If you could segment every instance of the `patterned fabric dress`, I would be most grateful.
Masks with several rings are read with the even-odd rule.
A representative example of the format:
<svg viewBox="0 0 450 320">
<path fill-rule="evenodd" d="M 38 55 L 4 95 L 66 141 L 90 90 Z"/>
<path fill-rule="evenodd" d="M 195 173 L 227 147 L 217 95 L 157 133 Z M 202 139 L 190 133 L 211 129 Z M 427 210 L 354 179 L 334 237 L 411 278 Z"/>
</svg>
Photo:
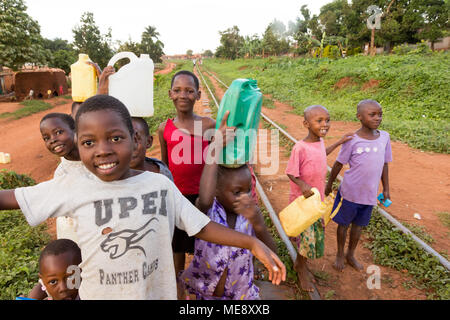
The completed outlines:
<svg viewBox="0 0 450 320">
<path fill-rule="evenodd" d="M 188 268 L 181 274 L 180 279 L 184 286 L 191 294 L 195 294 L 198 300 L 254 300 L 259 299 L 259 288 L 253 283 L 254 275 L 253 263 L 252 260 L 253 256 L 249 250 L 215 244 L 198 239 L 195 239 L 195 246 L 194 257 Z M 220 203 L 216 199 L 208 213 L 209 218 L 213 221 L 228 227 L 226 219 L 226 212 Z M 251 224 L 242 216 L 238 214 L 236 222 L 235 230 L 251 236 L 255 235 Z M 224 294 L 221 298 L 213 296 L 216 287 L 226 267 L 228 271 L 225 284 Z"/>
</svg>

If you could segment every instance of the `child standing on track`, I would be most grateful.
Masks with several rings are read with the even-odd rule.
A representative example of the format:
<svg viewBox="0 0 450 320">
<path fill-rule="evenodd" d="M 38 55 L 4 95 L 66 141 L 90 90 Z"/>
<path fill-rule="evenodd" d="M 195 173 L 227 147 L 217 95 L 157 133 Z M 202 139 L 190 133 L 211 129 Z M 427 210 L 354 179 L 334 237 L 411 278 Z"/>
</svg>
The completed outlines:
<svg viewBox="0 0 450 320">
<path fill-rule="evenodd" d="M 358 270 L 362 270 L 363 266 L 357 261 L 354 255 L 362 230 L 369 223 L 373 206 L 377 204 L 377 196 L 380 177 L 383 185 L 383 192 L 385 199 L 389 199 L 388 162 L 392 162 L 392 154 L 389 133 L 378 129 L 382 119 L 382 108 L 378 102 L 373 100 L 362 100 L 357 106 L 357 117 L 361 123 L 361 128 L 357 130 L 354 138 L 343 145 L 333 167 L 324 193 L 327 195 L 331 192 L 333 183 L 345 163 L 349 163 L 350 169 L 344 173 L 344 178 L 337 193 L 333 209 L 342 201 L 341 207 L 333 219 L 338 225 L 337 234 L 337 255 L 333 267 L 339 271 L 343 270 L 345 261 Z M 344 258 L 344 248 L 346 240 L 347 230 L 351 223 L 350 239 L 347 253 Z"/>
<path fill-rule="evenodd" d="M 77 145 L 82 163 L 93 175 L 64 175 L 34 186 L 9 190 L 0 190 L 0 210 L 21 209 L 30 225 L 38 225 L 50 217 L 69 214 L 77 218 L 79 225 L 77 232 L 83 260 L 80 265 L 82 278 L 79 294 L 81 299 L 176 299 L 177 295 L 171 243 L 174 225 L 185 230 L 190 234 L 210 242 L 249 249 L 266 265 L 273 283 L 279 284 L 285 277 L 286 269 L 277 256 L 260 241 L 216 224 L 192 205 L 179 191 L 171 181 L 162 175 L 130 169 L 129 165 L 137 142 L 128 110 L 118 99 L 104 95 L 97 95 L 86 100 L 81 106 L 76 118 Z"/>
<path fill-rule="evenodd" d="M 218 165 L 219 156 L 223 148 L 223 138 L 226 130 L 232 128 L 226 127 L 227 114 L 225 115 L 212 143 L 208 149 L 212 151 L 211 160 L 206 161 L 200 183 L 200 190 L 197 207 L 214 221 L 232 229 L 251 236 L 255 236 L 276 252 L 276 246 L 264 223 L 263 216 L 251 196 L 252 177 L 248 166 L 244 165 L 238 168 L 228 168 Z M 252 300 L 259 299 L 259 290 L 253 281 L 253 267 L 252 254 L 247 250 L 228 246 L 216 245 L 206 241 L 195 239 L 195 253 L 192 262 L 179 278 L 185 288 L 199 300 L 203 299 L 208 300 L 216 299 L 223 300 Z"/>
<path fill-rule="evenodd" d="M 210 142 L 205 136 L 206 132 L 211 129 L 215 129 L 215 120 L 208 117 L 202 117 L 193 112 L 195 102 L 200 99 L 201 95 L 199 88 L 199 81 L 196 75 L 186 70 L 183 70 L 178 72 L 173 76 L 169 92 L 169 96 L 175 106 L 177 114 L 174 119 L 169 119 L 159 125 L 158 132 L 161 150 L 161 158 L 168 166 L 173 176 L 175 184 L 184 196 L 194 205 L 198 196 L 200 180 L 205 162 L 203 154 Z M 185 261 L 185 253 L 194 253 L 194 238 L 189 238 L 186 233 L 176 228 L 174 233 L 173 244 L 175 266 L 175 270 L 177 274 L 184 269 Z"/>
<path fill-rule="evenodd" d="M 290 194 L 289 203 L 293 202 L 296 198 L 302 195 L 307 198 L 314 194 L 311 189 L 314 187 L 318 189 L 320 193 L 322 201 L 324 200 L 324 193 L 327 168 L 326 156 L 332 152 L 339 145 L 352 138 L 352 134 L 347 134 L 334 144 L 326 148 L 323 139 L 327 133 L 330 127 L 330 117 L 326 108 L 320 105 L 308 106 L 304 111 L 304 125 L 308 130 L 308 134 L 304 139 L 297 142 L 292 150 L 290 158 L 285 172 L 288 176 L 290 180 Z M 324 253 L 324 230 L 321 218 L 311 226 L 295 238 L 299 253 L 295 262 L 294 267 L 298 274 L 301 288 L 306 291 L 314 291 L 313 287 L 310 281 L 313 279 L 307 268 L 307 259 L 314 259 L 322 257 Z"/>
</svg>

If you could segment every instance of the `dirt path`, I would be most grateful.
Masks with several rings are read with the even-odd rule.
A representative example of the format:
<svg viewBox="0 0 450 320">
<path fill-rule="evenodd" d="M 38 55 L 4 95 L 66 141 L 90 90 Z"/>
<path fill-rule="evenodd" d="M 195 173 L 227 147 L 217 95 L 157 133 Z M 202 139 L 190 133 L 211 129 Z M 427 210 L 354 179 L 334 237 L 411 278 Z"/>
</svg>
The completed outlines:
<svg viewBox="0 0 450 320">
<path fill-rule="evenodd" d="M 436 213 L 447 211 L 450 207 L 449 187 L 450 163 L 450 155 L 437 154 L 415 150 L 400 142 L 392 142 L 394 162 L 390 166 L 390 186 L 393 203 L 387 211 L 402 222 L 424 226 L 426 231 L 434 238 L 433 247 L 438 251 L 448 252 L 449 229 L 443 226 Z M 311 267 L 322 279 L 317 280 L 317 285 L 323 299 L 325 296 L 336 299 L 426 299 L 426 294 L 414 288 L 407 290 L 401 284 L 411 278 L 407 275 L 389 268 L 381 267 L 382 283 L 382 290 L 368 290 L 366 283 L 368 276 L 365 272 L 359 272 L 347 265 L 343 273 L 338 272 L 331 267 L 334 261 L 336 252 L 336 224 L 330 223 L 326 229 L 325 246 L 325 257 L 311 262 Z M 276 212 L 279 212 L 288 205 L 289 191 L 289 185 L 288 178 L 284 173 L 289 156 L 289 152 L 281 147 L 280 158 L 278 172 L 273 175 L 260 175 L 259 178 L 267 193 Z M 302 126 L 303 118 L 295 114 L 293 107 L 276 101 L 274 109 L 263 108 L 263 112 L 297 139 L 301 139 L 307 134 L 307 130 Z M 354 131 L 359 127 L 358 123 L 334 121 L 326 140 L 326 145 L 333 143 L 345 133 Z M 366 270 L 369 265 L 374 265 L 371 251 L 360 245 L 357 250 L 357 255 Z M 213 77 L 209 77 L 219 98 L 223 96 L 224 91 Z M 332 166 L 338 153 L 337 149 L 328 159 L 328 164 Z M 412 217 L 417 211 L 423 219 L 419 221 Z M 257 165 L 257 173 L 268 166 Z"/>
</svg>

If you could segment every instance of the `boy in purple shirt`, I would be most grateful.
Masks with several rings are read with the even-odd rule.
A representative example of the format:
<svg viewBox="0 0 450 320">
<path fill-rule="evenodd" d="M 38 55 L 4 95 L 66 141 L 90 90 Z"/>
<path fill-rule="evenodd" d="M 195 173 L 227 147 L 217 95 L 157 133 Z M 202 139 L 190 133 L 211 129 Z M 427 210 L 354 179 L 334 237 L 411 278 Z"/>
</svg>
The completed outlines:
<svg viewBox="0 0 450 320">
<path fill-rule="evenodd" d="M 340 209 L 333 219 L 339 225 L 337 231 L 337 239 L 338 247 L 336 259 L 333 267 L 339 271 L 343 270 L 345 261 L 358 270 L 362 270 L 363 266 L 353 257 L 363 228 L 369 224 L 373 206 L 377 204 L 377 196 L 379 181 L 381 177 L 385 200 L 389 198 L 388 162 L 392 162 L 392 154 L 389 133 L 377 129 L 382 122 L 382 108 L 378 102 L 373 100 L 362 100 L 357 107 L 357 117 L 361 123 L 361 128 L 356 133 L 353 139 L 343 144 L 332 170 L 325 191 L 326 196 L 331 192 L 332 185 L 344 164 L 348 163 L 350 167 L 345 173 L 334 203 L 333 210 L 342 202 Z M 346 256 L 344 258 L 344 247 L 348 228 L 351 223 L 350 239 Z"/>
</svg>

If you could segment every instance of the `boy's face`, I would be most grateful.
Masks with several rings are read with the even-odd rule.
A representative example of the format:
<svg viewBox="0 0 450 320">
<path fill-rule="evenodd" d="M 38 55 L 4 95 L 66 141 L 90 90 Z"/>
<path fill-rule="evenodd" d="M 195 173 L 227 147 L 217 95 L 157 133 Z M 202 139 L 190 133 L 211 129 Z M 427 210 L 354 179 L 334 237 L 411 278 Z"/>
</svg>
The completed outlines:
<svg viewBox="0 0 450 320">
<path fill-rule="evenodd" d="M 41 122 L 40 127 L 41 134 L 47 148 L 50 152 L 60 157 L 63 157 L 67 155 L 75 148 L 74 133 L 72 129 L 62 120 L 56 117 L 47 119 Z"/>
<path fill-rule="evenodd" d="M 69 289 L 67 285 L 68 278 L 72 275 L 67 272 L 68 267 L 72 265 L 78 266 L 81 261 L 77 261 L 75 254 L 71 252 L 67 252 L 57 255 L 46 255 L 41 261 L 39 276 L 47 290 L 54 300 L 74 300 L 78 294 L 78 288 Z M 73 279 L 69 279 L 70 282 Z"/>
<path fill-rule="evenodd" d="M 228 170 L 226 174 L 228 178 L 219 180 L 216 193 L 216 197 L 219 202 L 224 208 L 227 212 L 234 213 L 234 209 L 233 204 L 241 194 L 251 194 L 251 175 L 249 170 L 241 169 L 238 170 Z"/>
<path fill-rule="evenodd" d="M 145 132 L 145 128 L 142 126 L 140 122 L 133 119 L 132 122 L 134 130 L 137 135 L 137 147 L 133 153 L 130 165 L 131 168 L 136 168 L 140 167 L 145 160 L 146 150 L 152 146 L 153 138 L 152 136 Z"/>
<path fill-rule="evenodd" d="M 179 111 L 192 111 L 196 100 L 200 100 L 201 92 L 196 88 L 194 80 L 191 76 L 182 74 L 177 76 L 174 80 L 172 87 L 169 91 L 169 97 L 173 102 L 178 112 Z"/>
<path fill-rule="evenodd" d="M 367 104 L 362 107 L 357 114 L 357 118 L 360 120 L 362 125 L 370 129 L 374 130 L 378 128 L 381 123 L 382 119 L 382 109 L 379 105 L 371 103 L 372 104 Z"/>
<path fill-rule="evenodd" d="M 136 133 L 132 137 L 129 131 L 123 120 L 118 113 L 110 110 L 100 110 L 102 111 L 87 112 L 82 114 L 78 121 L 77 143 L 79 150 L 81 160 L 88 170 L 104 181 L 112 181 L 125 179 L 130 176 L 130 163 L 133 151 L 137 146 Z"/>
<path fill-rule="evenodd" d="M 309 112 L 308 116 L 304 119 L 304 124 L 307 129 L 317 137 L 325 137 L 328 132 L 330 128 L 330 118 L 329 114 L 325 109 L 319 108 L 315 108 Z"/>
</svg>

